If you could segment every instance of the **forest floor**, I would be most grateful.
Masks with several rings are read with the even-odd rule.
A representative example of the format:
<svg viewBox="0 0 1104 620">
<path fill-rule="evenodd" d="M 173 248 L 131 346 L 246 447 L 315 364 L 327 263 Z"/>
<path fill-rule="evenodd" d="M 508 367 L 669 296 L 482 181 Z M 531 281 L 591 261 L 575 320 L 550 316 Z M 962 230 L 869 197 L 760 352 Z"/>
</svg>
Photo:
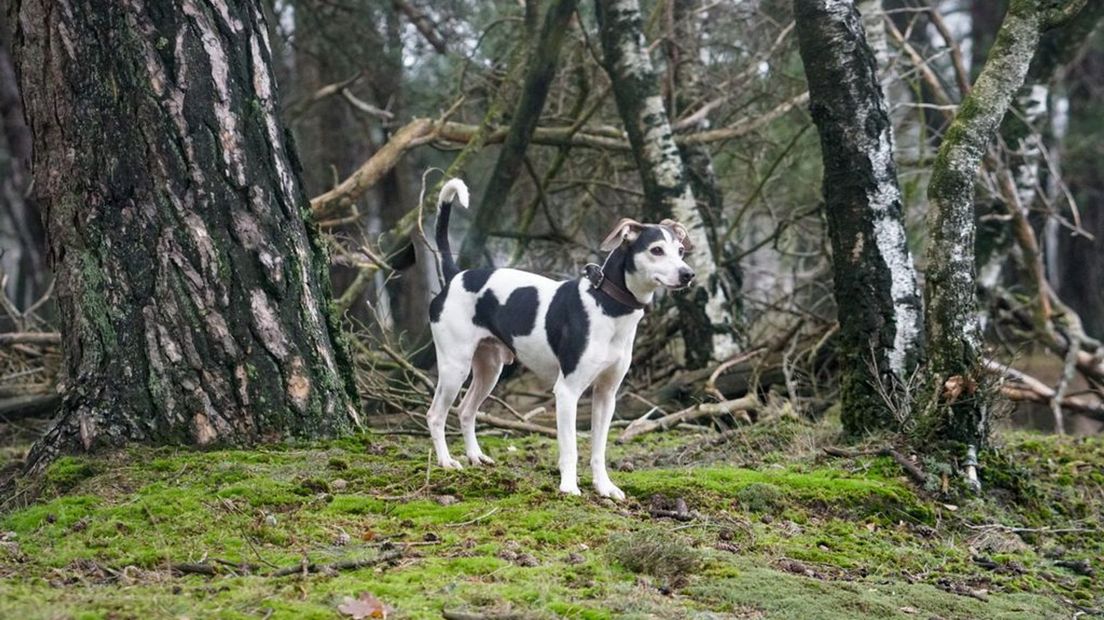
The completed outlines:
<svg viewBox="0 0 1104 620">
<path fill-rule="evenodd" d="M 349 618 L 340 608 L 369 616 L 385 604 L 388 618 L 1047 618 L 1073 618 L 1104 609 L 1104 441 L 1006 433 L 980 472 L 987 491 L 982 499 L 942 496 L 937 475 L 928 490 L 919 489 L 890 457 L 832 458 L 819 449 L 835 440 L 826 427 L 779 418 L 747 427 L 717 443 L 715 435 L 676 431 L 646 436 L 627 446 L 611 446 L 614 479 L 630 497 L 619 505 L 599 498 L 585 485 L 583 497 L 562 497 L 556 490 L 555 441 L 534 437 L 486 437 L 483 444 L 497 466 L 459 471 L 428 468 L 429 438 L 372 434 L 337 441 L 249 450 L 200 451 L 140 448 L 93 458 L 65 458 L 53 465 L 38 489 L 25 488 L 7 502 L 24 505 L 0 516 L 0 618 Z"/>
</svg>

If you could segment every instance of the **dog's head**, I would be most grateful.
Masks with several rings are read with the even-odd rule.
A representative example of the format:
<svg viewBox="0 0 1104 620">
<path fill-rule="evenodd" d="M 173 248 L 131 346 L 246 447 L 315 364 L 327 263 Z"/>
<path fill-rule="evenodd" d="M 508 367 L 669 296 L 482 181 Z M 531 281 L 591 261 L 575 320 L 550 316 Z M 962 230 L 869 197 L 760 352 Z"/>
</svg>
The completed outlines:
<svg viewBox="0 0 1104 620">
<path fill-rule="evenodd" d="M 618 223 L 600 246 L 604 252 L 623 248 L 627 255 L 625 265 L 626 275 L 633 274 L 642 276 L 644 280 L 671 289 L 688 288 L 693 282 L 694 272 L 684 260 L 685 256 L 693 247 L 685 227 L 674 220 L 666 219 L 657 224 L 643 224 L 631 219 L 625 218 Z"/>
</svg>

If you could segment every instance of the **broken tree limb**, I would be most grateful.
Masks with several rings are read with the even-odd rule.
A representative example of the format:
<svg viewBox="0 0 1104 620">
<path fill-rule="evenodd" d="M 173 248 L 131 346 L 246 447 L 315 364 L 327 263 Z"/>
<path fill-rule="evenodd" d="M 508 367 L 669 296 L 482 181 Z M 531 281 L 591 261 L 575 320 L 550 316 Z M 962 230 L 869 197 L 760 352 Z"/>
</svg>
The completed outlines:
<svg viewBox="0 0 1104 620">
<path fill-rule="evenodd" d="M 874 450 L 858 451 L 852 451 L 834 447 L 825 447 L 822 451 L 831 456 L 845 458 L 856 458 L 866 456 L 889 456 L 895 460 L 915 481 L 921 484 L 926 484 L 927 480 L 927 476 L 919 466 L 901 452 L 891 447 L 886 447 Z"/>
<path fill-rule="evenodd" d="M 555 429 L 533 423 L 517 420 L 506 419 L 480 412 L 476 416 L 477 421 L 500 428 L 544 435 L 550 437 L 556 437 L 557 433 Z"/>
<path fill-rule="evenodd" d="M 412 121 L 399 129 L 389 141 L 385 144 L 351 175 L 336 187 L 311 200 L 311 211 L 316 220 L 329 219 L 341 210 L 349 207 L 366 191 L 377 183 L 396 165 L 403 154 L 409 149 L 422 143 L 421 140 L 431 136 L 436 124 L 431 119 L 421 118 Z"/>
<path fill-rule="evenodd" d="M 354 570 L 389 562 L 399 559 L 404 553 L 400 550 L 389 551 L 372 558 L 342 561 L 321 565 L 311 562 L 305 562 L 276 570 L 267 576 L 271 577 L 279 577 L 302 574 L 347 570 Z"/>
<path fill-rule="evenodd" d="M 750 423 L 746 412 L 759 406 L 759 400 L 752 394 L 740 398 L 714 403 L 702 403 L 662 417 L 654 420 L 639 418 L 629 425 L 617 439 L 617 443 L 622 444 L 640 435 L 657 430 L 666 430 L 682 423 L 716 415 L 729 414 L 740 416 Z"/>
<path fill-rule="evenodd" d="M 9 333 L 0 333 L 0 346 L 5 346 L 17 344 L 38 345 L 59 345 L 61 342 L 61 337 L 59 333 L 53 332 L 11 332 Z"/>
<path fill-rule="evenodd" d="M 311 200 L 312 214 L 315 220 L 326 220 L 334 217 L 350 206 L 366 191 L 375 185 L 394 167 L 405 152 L 415 147 L 434 141 L 466 145 L 480 136 L 480 125 L 418 118 L 401 127 L 388 142 L 351 175 L 335 187 Z M 542 146 L 579 147 L 611 151 L 630 151 L 631 147 L 627 139 L 617 133 L 597 127 L 564 127 L 537 127 L 532 134 L 531 143 Z M 806 92 L 761 115 L 742 119 L 720 129 L 701 132 L 675 135 L 675 144 L 703 144 L 739 138 L 763 127 L 792 109 L 805 103 L 808 97 Z M 504 143 L 509 132 L 509 127 L 489 127 L 481 143 L 485 145 Z M 414 222 L 403 218 L 389 233 L 404 231 L 408 235 Z"/>
<path fill-rule="evenodd" d="M 1051 405 L 1055 402 L 1057 394 L 1056 390 L 1040 380 L 1021 371 L 1010 367 L 991 359 L 985 359 L 984 364 L 985 369 L 1004 378 L 1005 382 L 1000 385 L 1001 394 L 1010 400 L 1034 402 L 1045 405 Z M 1073 396 L 1065 396 L 1057 400 L 1058 405 L 1064 409 L 1082 414 L 1095 420 L 1104 421 L 1104 404 L 1099 403 Z"/>
</svg>

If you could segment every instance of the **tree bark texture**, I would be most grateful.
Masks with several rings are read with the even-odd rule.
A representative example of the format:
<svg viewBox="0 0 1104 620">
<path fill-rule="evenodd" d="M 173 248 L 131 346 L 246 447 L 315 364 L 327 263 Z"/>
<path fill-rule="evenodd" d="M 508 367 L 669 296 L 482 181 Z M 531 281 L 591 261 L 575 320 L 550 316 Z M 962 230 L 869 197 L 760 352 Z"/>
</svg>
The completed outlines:
<svg viewBox="0 0 1104 620">
<path fill-rule="evenodd" d="M 695 356 L 688 361 L 725 359 L 736 352 L 730 303 L 719 281 L 716 259 L 692 190 L 688 181 L 688 175 L 673 135 L 656 76 L 644 39 L 638 0 L 596 0 L 596 6 L 605 68 L 610 77 L 617 107 L 625 127 L 639 172 L 645 196 L 645 216 L 650 222 L 672 217 L 686 226 L 696 249 L 686 259 L 696 273 L 698 285 L 687 294 L 676 297 L 686 350 Z"/>
<path fill-rule="evenodd" d="M 699 143 L 684 143 L 679 145 L 679 151 L 685 166 L 691 191 L 696 198 L 712 254 L 717 260 L 717 284 L 730 302 L 729 308 L 733 321 L 734 332 L 741 332 L 743 309 L 740 296 L 743 274 L 735 256 L 740 252 L 723 238 L 728 225 L 724 221 L 724 195 L 714 169 L 713 158 L 707 145 Z M 672 0 L 671 8 L 672 18 L 671 40 L 667 43 L 668 69 L 673 75 L 669 78 L 675 89 L 670 116 L 676 118 L 689 114 L 691 106 L 702 102 L 701 30 L 698 0 Z M 710 350 L 688 350 L 686 354 L 688 366 L 701 367 L 709 363 Z M 707 314 L 701 324 L 709 326 Z"/>
<path fill-rule="evenodd" d="M 308 203 L 300 185 L 298 162 L 278 120 L 269 44 L 259 2 L 228 3 L 223 0 L 136 0 L 106 4 L 89 0 L 25 0 L 19 7 L 16 58 L 34 141 L 36 193 L 45 211 L 63 333 L 65 399 L 56 426 L 32 449 L 28 465 L 33 470 L 59 452 L 146 441 L 180 444 L 244 443 L 293 435 L 315 436 L 347 430 L 355 417 L 353 384 L 338 327 L 328 311 L 330 296 L 326 255 L 304 223 Z"/>
<path fill-rule="evenodd" d="M 1099 137 L 1104 134 L 1104 85 L 1098 77 L 1104 73 L 1104 37 L 1098 32 L 1091 46 L 1071 69 L 1066 81 L 1069 94 L 1069 128 L 1062 149 L 1063 177 L 1075 199 L 1080 215 L 1080 226 L 1095 237 L 1075 235 L 1063 230 L 1056 249 L 1058 255 L 1057 286 L 1059 294 L 1080 316 L 1086 333 L 1097 339 L 1104 339 L 1104 177 L 1101 173 L 1100 162 L 1104 160 L 1104 144 Z"/>
<path fill-rule="evenodd" d="M 47 265 L 45 231 L 35 203 L 27 194 L 30 179 L 31 143 L 30 131 L 26 125 L 17 78 L 11 56 L 11 38 L 6 16 L 0 10 L 0 123 L 2 127 L 0 134 L 0 247 L 3 251 L 0 261 L 0 269 L 7 278 L 5 293 L 18 309 L 24 309 L 33 304 L 46 290 L 49 273 Z"/>
<path fill-rule="evenodd" d="M 896 421 L 880 391 L 892 391 L 907 381 L 921 358 L 923 329 L 922 310 L 913 261 L 908 249 L 887 104 L 878 77 L 877 57 L 866 41 L 862 19 L 853 3 L 828 0 L 794 0 L 794 14 L 799 47 L 809 85 L 811 114 L 820 136 L 824 172 L 823 183 L 828 228 L 832 247 L 833 273 L 840 328 L 840 350 L 842 358 L 842 416 L 846 431 L 857 434 L 874 428 L 891 426 Z"/>
<path fill-rule="evenodd" d="M 484 253 L 489 232 L 497 227 L 495 223 L 501 221 L 502 211 L 514 182 L 521 173 L 526 151 L 538 123 L 558 65 L 561 48 L 577 6 L 577 0 L 553 0 L 549 5 L 541 26 L 535 48 L 531 51 L 520 97 L 513 113 L 509 130 L 499 151 L 498 157 L 487 186 L 474 213 L 474 221 L 461 248 L 460 265 L 467 267 L 478 265 L 480 256 Z"/>
<path fill-rule="evenodd" d="M 978 375 L 981 340 L 977 314 L 974 250 L 975 232 L 974 205 L 975 183 L 981 161 L 997 133 L 1001 121 L 1023 83 L 1043 30 L 1053 18 L 1047 15 L 1056 9 L 1045 10 L 1031 0 L 1012 0 L 985 63 L 970 92 L 962 101 L 934 162 L 928 189 L 929 210 L 926 285 L 927 307 L 926 326 L 931 379 L 941 393 L 944 407 L 937 407 L 934 427 L 940 438 L 976 445 L 983 444 L 988 434 L 988 422 L 984 400 L 979 394 L 964 393 L 958 386 L 973 386 Z"/>
</svg>

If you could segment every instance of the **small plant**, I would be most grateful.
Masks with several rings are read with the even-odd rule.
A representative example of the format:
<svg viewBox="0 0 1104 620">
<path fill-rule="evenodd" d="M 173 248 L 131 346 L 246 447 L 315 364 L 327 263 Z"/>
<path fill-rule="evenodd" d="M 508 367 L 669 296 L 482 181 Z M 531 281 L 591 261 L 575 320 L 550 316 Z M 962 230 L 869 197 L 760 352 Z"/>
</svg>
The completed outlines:
<svg viewBox="0 0 1104 620">
<path fill-rule="evenodd" d="M 694 549 L 689 541 L 672 536 L 668 533 L 654 530 L 642 530 L 614 538 L 611 543 L 612 554 L 618 563 L 633 572 L 652 576 L 667 580 L 669 586 L 674 587 L 684 584 L 688 576 L 698 571 L 702 565 L 702 555 L 698 550 Z"/>
</svg>

